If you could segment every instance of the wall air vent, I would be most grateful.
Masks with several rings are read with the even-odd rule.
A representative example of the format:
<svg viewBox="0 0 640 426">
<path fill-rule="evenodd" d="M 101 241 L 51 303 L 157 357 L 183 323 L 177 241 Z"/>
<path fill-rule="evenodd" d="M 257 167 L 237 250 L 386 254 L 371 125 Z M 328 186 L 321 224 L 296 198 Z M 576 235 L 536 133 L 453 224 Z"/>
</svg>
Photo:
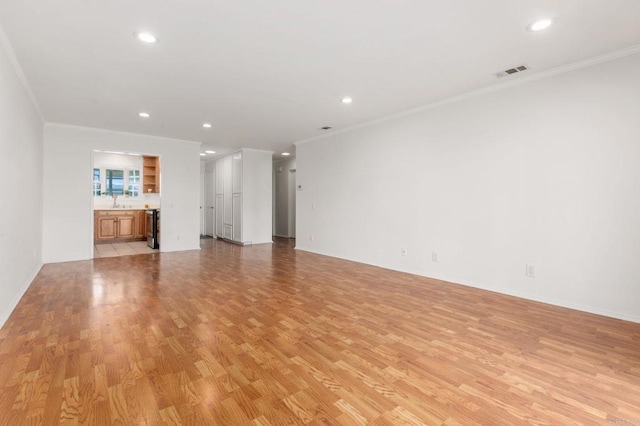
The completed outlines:
<svg viewBox="0 0 640 426">
<path fill-rule="evenodd" d="M 496 73 L 496 76 L 499 78 L 505 77 L 511 75 L 519 73 L 530 69 L 527 65 L 522 65 Z"/>
</svg>

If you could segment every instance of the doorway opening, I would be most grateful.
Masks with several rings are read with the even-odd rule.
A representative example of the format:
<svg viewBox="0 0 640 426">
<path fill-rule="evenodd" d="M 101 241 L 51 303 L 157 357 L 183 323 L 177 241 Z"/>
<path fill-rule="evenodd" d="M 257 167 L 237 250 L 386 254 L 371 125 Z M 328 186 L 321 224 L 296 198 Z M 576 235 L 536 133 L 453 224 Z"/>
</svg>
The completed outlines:
<svg viewBox="0 0 640 426">
<path fill-rule="evenodd" d="M 93 258 L 111 257 L 159 252 L 160 230 L 160 157 L 137 153 L 93 150 L 91 161 L 91 174 L 92 178 L 91 193 L 92 200 L 91 211 L 93 228 L 92 233 Z M 149 221 L 149 211 L 155 220 Z"/>
<path fill-rule="evenodd" d="M 295 158 L 288 158 L 275 161 L 273 165 L 273 185 L 274 189 L 273 212 L 273 232 L 274 237 L 290 238 L 295 238 L 296 218 L 296 173 Z"/>
<path fill-rule="evenodd" d="M 203 228 L 201 234 L 204 236 L 211 237 L 215 237 L 215 170 L 206 170 L 203 175 L 203 185 L 204 191 L 202 204 L 204 208 L 203 217 Z"/>
</svg>

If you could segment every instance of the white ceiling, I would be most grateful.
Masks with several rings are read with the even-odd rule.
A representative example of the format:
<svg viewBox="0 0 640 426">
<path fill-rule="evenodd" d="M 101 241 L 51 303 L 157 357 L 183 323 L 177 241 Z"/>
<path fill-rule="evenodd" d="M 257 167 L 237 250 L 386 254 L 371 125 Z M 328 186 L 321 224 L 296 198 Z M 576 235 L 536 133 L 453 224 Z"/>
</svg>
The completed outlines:
<svg viewBox="0 0 640 426">
<path fill-rule="evenodd" d="M 0 21 L 47 121 L 200 141 L 209 149 L 223 150 L 238 147 L 262 148 L 278 152 L 291 149 L 291 143 L 321 135 L 320 126 L 329 125 L 341 129 L 501 82 L 494 73 L 525 63 L 532 68 L 527 75 L 640 43 L 640 0 L 627 0 L 189 0 L 0 0 Z M 527 23 L 542 17 L 552 17 L 556 23 L 543 33 L 526 32 Z M 139 29 L 154 32 L 160 40 L 156 45 L 143 45 L 132 36 Z M 344 105 L 339 100 L 346 95 L 354 97 L 353 105 Z M 136 116 L 142 110 L 153 114 L 148 120 Z M 212 122 L 212 129 L 202 129 L 202 122 Z"/>
</svg>

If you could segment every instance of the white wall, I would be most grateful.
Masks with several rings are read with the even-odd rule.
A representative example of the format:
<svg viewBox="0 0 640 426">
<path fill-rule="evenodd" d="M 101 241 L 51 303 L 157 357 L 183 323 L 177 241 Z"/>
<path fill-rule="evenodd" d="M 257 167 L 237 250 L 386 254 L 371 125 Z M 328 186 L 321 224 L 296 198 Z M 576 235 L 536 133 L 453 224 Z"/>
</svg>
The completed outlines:
<svg viewBox="0 0 640 426">
<path fill-rule="evenodd" d="M 199 143 L 149 136 L 54 124 L 46 124 L 44 134 L 43 260 L 48 263 L 92 258 L 93 249 L 93 223 L 91 185 L 92 153 L 94 149 L 133 152 L 160 156 L 161 168 L 161 180 L 162 240 L 161 252 L 199 249 L 199 195 L 200 187 L 199 176 L 200 168 Z"/>
<path fill-rule="evenodd" d="M 139 209 L 152 208 L 159 208 L 161 196 L 157 193 L 142 193 L 137 197 L 133 196 L 129 197 L 122 195 L 118 196 L 117 203 L 120 207 L 125 206 L 128 208 Z M 93 209 L 101 209 L 112 208 L 113 204 L 113 198 L 110 196 L 103 196 L 99 197 L 93 197 Z"/>
<path fill-rule="evenodd" d="M 22 74 L 14 60 L 12 51 L 0 27 L 0 181 L 2 185 L 0 216 L 0 327 L 3 325 L 41 267 L 42 221 L 42 142 L 43 122 L 35 105 L 31 100 L 26 84 L 22 84 Z"/>
<path fill-rule="evenodd" d="M 255 244 L 272 243 L 273 204 L 272 160 L 273 152 L 244 148 L 242 152 L 242 233 L 244 241 L 249 241 Z"/>
<path fill-rule="evenodd" d="M 93 154 L 93 168 L 113 168 L 127 170 L 142 170 L 143 166 L 143 157 L 137 153 L 130 153 L 135 155 L 115 153 L 111 152 L 95 151 Z"/>
<path fill-rule="evenodd" d="M 629 56 L 437 106 L 310 142 L 297 144 L 297 183 L 303 186 L 297 193 L 297 248 L 386 267 L 574 308 L 640 322 L 640 54 Z M 525 264 L 535 265 L 535 278 L 525 277 Z M 439 263 L 432 262 L 433 251 L 438 253 Z M 407 248 L 407 256 L 401 256 L 401 247 Z"/>
</svg>

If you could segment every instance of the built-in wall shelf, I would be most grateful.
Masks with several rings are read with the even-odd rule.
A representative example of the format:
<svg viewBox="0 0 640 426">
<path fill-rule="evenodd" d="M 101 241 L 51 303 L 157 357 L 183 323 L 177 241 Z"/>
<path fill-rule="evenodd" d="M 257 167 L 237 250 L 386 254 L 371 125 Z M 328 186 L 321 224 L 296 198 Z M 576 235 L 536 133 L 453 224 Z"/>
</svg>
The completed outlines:
<svg viewBox="0 0 640 426">
<path fill-rule="evenodd" d="M 160 164 L 159 157 L 147 156 L 143 156 L 143 193 L 160 193 Z"/>
</svg>

